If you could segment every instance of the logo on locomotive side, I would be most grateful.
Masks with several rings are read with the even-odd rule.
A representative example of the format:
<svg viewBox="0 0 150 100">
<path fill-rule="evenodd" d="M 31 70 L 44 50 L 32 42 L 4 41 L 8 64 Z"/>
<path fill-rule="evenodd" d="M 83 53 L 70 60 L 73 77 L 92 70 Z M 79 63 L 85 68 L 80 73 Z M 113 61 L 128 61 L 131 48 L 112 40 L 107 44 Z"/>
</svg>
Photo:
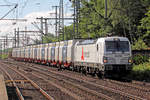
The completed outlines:
<svg viewBox="0 0 150 100">
<path fill-rule="evenodd" d="M 81 60 L 85 60 L 84 59 L 83 47 L 82 48 L 82 53 Z"/>
</svg>

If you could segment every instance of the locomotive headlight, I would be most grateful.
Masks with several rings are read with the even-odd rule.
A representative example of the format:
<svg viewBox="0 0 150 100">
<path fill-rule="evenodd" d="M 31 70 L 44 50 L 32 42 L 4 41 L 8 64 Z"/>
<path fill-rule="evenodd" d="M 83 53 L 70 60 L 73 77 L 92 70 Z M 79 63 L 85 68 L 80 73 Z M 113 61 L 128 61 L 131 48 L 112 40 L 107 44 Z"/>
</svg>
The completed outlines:
<svg viewBox="0 0 150 100">
<path fill-rule="evenodd" d="M 130 57 L 129 56 L 128 63 L 132 63 L 132 58 Z"/>
<path fill-rule="evenodd" d="M 109 62 L 108 61 L 107 57 L 103 57 L 103 62 L 105 63 Z"/>
</svg>

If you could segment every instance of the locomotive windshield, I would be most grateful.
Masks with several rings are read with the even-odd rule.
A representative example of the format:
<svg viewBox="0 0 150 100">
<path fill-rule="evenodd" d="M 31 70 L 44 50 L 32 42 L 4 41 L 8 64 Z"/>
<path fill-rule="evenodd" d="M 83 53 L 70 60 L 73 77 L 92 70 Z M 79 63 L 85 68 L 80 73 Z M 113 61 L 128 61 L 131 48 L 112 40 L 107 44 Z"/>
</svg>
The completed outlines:
<svg viewBox="0 0 150 100">
<path fill-rule="evenodd" d="M 129 42 L 127 41 L 105 41 L 106 47 L 106 52 L 129 52 Z"/>
</svg>

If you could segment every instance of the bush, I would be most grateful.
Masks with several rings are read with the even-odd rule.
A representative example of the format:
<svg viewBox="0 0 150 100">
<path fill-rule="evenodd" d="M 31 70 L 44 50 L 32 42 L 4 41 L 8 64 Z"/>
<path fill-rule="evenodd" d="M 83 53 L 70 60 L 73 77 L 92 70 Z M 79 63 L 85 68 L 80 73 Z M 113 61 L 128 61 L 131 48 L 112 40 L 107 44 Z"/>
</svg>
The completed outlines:
<svg viewBox="0 0 150 100">
<path fill-rule="evenodd" d="M 137 42 L 136 41 L 134 45 L 132 45 L 132 50 L 138 50 L 147 49 L 148 47 L 143 40 L 144 39 L 138 39 Z"/>
<path fill-rule="evenodd" d="M 146 63 L 138 65 L 134 65 L 132 71 L 131 75 L 132 79 L 142 81 L 146 80 L 144 81 L 150 81 L 150 63 L 146 62 L 148 63 Z"/>
<path fill-rule="evenodd" d="M 133 56 L 133 63 L 136 65 L 142 64 L 146 62 L 149 62 L 149 56 L 147 55 L 137 54 Z"/>
</svg>

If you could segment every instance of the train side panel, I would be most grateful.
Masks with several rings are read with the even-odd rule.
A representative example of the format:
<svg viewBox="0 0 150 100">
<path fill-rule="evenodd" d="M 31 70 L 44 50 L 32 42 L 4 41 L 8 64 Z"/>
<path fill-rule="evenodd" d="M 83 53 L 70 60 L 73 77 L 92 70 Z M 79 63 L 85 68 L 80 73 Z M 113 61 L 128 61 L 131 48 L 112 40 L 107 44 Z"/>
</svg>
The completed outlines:
<svg viewBox="0 0 150 100">
<path fill-rule="evenodd" d="M 56 43 L 52 43 L 51 52 L 51 57 L 52 63 L 55 63 L 55 53 Z"/>
<path fill-rule="evenodd" d="M 59 60 L 59 47 L 60 43 L 58 42 L 56 42 L 55 53 L 55 62 L 56 64 Z"/>
<path fill-rule="evenodd" d="M 40 48 L 41 50 L 40 45 L 38 45 L 37 50 L 37 63 L 41 62 L 40 61 Z"/>
<path fill-rule="evenodd" d="M 48 42 L 45 46 L 45 52 L 44 63 L 46 64 L 48 61 L 48 46 L 49 46 Z"/>
<path fill-rule="evenodd" d="M 62 64 L 63 60 L 63 56 L 62 52 L 63 52 L 64 41 L 62 41 L 60 42 L 59 51 L 59 64 Z"/>
<path fill-rule="evenodd" d="M 93 44 L 89 44 L 83 45 L 77 44 L 75 48 L 75 65 L 82 66 L 87 66 L 94 67 L 96 63 L 97 65 L 99 62 L 98 61 L 99 59 L 97 55 L 98 55 L 97 48 L 96 49 L 96 44 L 95 43 Z"/>
<path fill-rule="evenodd" d="M 31 62 L 33 62 L 33 46 L 31 46 L 31 52 L 30 59 L 31 57 Z"/>
<path fill-rule="evenodd" d="M 52 43 L 49 43 L 48 46 L 48 61 L 50 64 L 52 60 L 51 57 L 51 53 Z"/>
</svg>

